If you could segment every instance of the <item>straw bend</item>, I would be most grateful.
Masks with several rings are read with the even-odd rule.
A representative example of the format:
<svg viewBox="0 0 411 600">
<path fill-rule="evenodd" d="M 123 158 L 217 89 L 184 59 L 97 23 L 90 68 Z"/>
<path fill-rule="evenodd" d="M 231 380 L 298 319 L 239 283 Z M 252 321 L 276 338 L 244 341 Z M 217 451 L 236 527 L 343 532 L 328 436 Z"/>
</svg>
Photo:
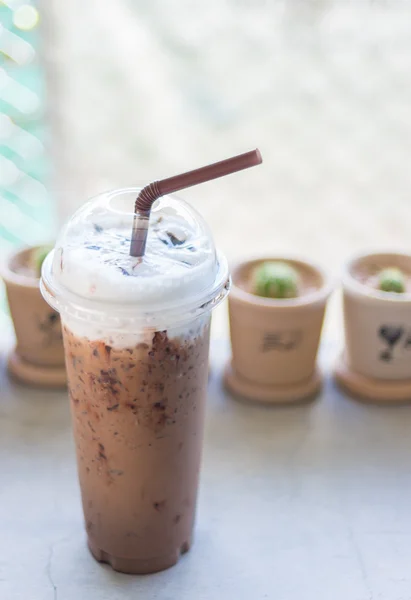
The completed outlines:
<svg viewBox="0 0 411 600">
<path fill-rule="evenodd" d="M 251 151 L 172 177 L 151 183 L 143 188 L 140 192 L 135 203 L 135 211 L 130 249 L 130 255 L 136 257 L 141 257 L 144 255 L 146 243 L 150 213 L 152 205 L 160 196 L 174 192 L 240 171 L 257 165 L 262 162 L 260 150 L 256 149 Z"/>
<path fill-rule="evenodd" d="M 162 193 L 159 187 L 159 182 L 155 181 L 144 187 L 140 192 L 136 200 L 135 205 L 135 213 L 141 213 L 149 212 L 154 201 L 160 197 Z"/>
</svg>

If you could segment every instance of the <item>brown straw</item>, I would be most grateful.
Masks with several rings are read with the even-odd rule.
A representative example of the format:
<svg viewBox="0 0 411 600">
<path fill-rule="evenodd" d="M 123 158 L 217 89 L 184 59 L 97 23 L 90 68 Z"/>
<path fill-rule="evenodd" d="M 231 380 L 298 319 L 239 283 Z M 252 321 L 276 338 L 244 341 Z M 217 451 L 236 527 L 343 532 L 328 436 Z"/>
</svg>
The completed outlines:
<svg viewBox="0 0 411 600">
<path fill-rule="evenodd" d="M 139 194 L 135 203 L 135 211 L 130 249 L 130 255 L 136 257 L 141 257 L 144 255 L 147 237 L 150 214 L 152 205 L 159 197 L 221 177 L 255 166 L 262 163 L 262 158 L 258 149 L 209 165 L 182 174 L 158 181 L 152 183 L 143 188 Z"/>
</svg>

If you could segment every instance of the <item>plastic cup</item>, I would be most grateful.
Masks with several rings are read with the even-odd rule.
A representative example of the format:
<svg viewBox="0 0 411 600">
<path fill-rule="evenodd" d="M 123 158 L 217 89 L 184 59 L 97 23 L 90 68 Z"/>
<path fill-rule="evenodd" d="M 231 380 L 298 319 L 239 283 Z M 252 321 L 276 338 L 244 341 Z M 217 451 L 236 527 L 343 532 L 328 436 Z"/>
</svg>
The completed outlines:
<svg viewBox="0 0 411 600">
<path fill-rule="evenodd" d="M 210 312 L 228 294 L 229 280 L 226 261 L 215 249 L 209 230 L 199 215 L 186 202 L 165 196 L 153 205 L 145 257 L 138 259 L 128 256 L 133 218 L 133 208 L 138 189 L 126 189 L 103 194 L 93 199 L 77 212 L 62 231 L 54 249 L 43 263 L 41 287 L 44 298 L 61 314 L 71 410 L 84 515 L 89 547 L 96 560 L 109 563 L 115 570 L 130 573 L 149 573 L 171 567 L 191 545 L 201 457 L 208 367 Z"/>
</svg>

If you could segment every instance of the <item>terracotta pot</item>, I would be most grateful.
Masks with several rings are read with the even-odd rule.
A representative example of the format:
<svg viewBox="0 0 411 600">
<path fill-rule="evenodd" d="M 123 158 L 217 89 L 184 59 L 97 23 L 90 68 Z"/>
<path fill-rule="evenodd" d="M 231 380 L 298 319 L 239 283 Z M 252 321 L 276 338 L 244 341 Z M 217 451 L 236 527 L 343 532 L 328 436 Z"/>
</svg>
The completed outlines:
<svg viewBox="0 0 411 600">
<path fill-rule="evenodd" d="M 44 301 L 39 288 L 39 279 L 32 271 L 30 267 L 30 256 L 35 248 L 29 248 L 13 254 L 2 268 L 1 274 L 5 283 L 7 296 L 16 336 L 16 347 L 9 358 L 8 366 L 10 373 L 26 383 L 50 386 L 59 386 L 65 384 L 64 353 L 59 315 Z"/>
<path fill-rule="evenodd" d="M 315 394 L 321 385 L 321 380 L 316 365 L 316 359 L 327 300 L 331 291 L 330 282 L 322 271 L 309 263 L 298 260 L 279 257 L 272 257 L 240 263 L 232 271 L 233 286 L 229 298 L 229 308 L 232 354 L 232 360 L 225 373 L 225 380 L 229 389 L 247 398 L 270 402 L 283 402 L 300 400 Z M 304 287 L 309 286 L 309 290 L 299 297 L 290 299 L 274 299 L 261 297 L 246 291 L 247 282 L 256 266 L 266 260 L 279 260 L 287 262 L 297 269 Z"/>
<path fill-rule="evenodd" d="M 371 275 L 386 267 L 398 267 L 411 277 L 411 255 L 392 253 L 374 253 L 357 257 L 349 262 L 343 276 L 343 294 L 345 341 L 345 352 L 338 365 L 335 373 L 338 381 L 356 395 L 373 400 L 411 400 L 411 293 L 407 291 L 400 294 L 383 292 L 365 283 L 367 273 Z"/>
</svg>

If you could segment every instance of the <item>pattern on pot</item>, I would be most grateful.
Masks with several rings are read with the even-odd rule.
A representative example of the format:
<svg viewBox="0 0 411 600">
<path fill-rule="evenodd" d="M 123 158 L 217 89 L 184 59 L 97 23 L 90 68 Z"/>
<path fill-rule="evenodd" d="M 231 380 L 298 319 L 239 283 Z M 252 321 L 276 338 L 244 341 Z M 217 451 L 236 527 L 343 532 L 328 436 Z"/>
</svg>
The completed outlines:
<svg viewBox="0 0 411 600">
<path fill-rule="evenodd" d="M 407 331 L 403 326 L 387 325 L 382 325 L 378 331 L 378 335 L 386 346 L 379 354 L 379 360 L 386 362 L 390 362 L 400 355 L 400 357 L 404 357 L 404 353 L 411 350 L 411 329 Z M 395 356 L 393 355 L 395 350 Z"/>
<path fill-rule="evenodd" d="M 302 330 L 288 330 L 284 331 L 265 332 L 263 336 L 262 347 L 262 353 L 276 350 L 282 352 L 287 352 L 296 349 L 301 344 L 303 337 Z"/>
</svg>

